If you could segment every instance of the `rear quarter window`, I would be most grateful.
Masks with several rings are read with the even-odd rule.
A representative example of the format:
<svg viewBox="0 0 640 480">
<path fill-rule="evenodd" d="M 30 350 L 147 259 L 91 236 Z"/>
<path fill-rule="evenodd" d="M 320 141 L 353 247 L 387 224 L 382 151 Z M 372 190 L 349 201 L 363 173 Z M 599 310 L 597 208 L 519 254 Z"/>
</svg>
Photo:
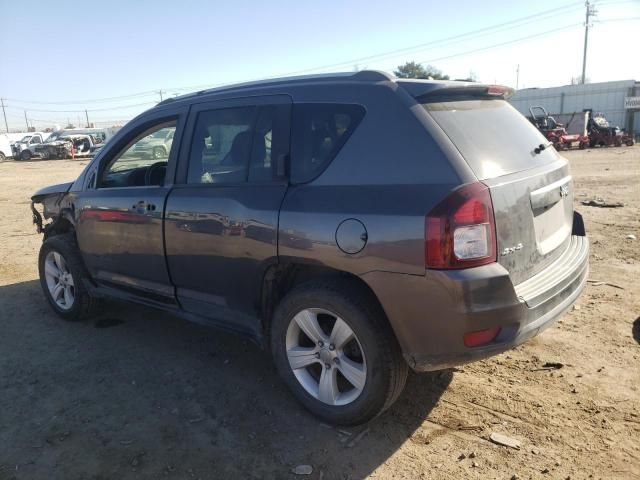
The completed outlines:
<svg viewBox="0 0 640 480">
<path fill-rule="evenodd" d="M 363 118 L 365 111 L 362 106 L 350 104 L 294 104 L 293 109 L 291 151 L 291 183 L 303 183 L 313 180 L 326 168 L 346 142 Z"/>
<path fill-rule="evenodd" d="M 548 148 L 537 155 L 532 150 L 541 144 L 548 144 L 546 138 L 521 114 L 505 101 L 493 100 L 468 100 L 428 103 L 422 105 L 443 130 L 463 156 L 477 177 L 481 180 L 509 174 L 543 165 L 557 160 L 558 156 L 553 148 Z"/>
</svg>

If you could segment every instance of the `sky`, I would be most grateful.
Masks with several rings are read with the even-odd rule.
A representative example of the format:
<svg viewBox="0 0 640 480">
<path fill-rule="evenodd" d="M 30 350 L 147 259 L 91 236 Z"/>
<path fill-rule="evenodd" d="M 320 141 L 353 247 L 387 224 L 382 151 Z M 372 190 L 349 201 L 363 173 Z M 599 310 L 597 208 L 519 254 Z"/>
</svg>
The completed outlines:
<svg viewBox="0 0 640 480">
<path fill-rule="evenodd" d="M 10 130 L 25 128 L 25 109 L 30 123 L 39 129 L 56 124 L 84 124 L 86 108 L 90 121 L 103 126 L 122 123 L 155 104 L 160 98 L 218 85 L 288 75 L 371 69 L 391 71 L 408 60 L 432 65 L 454 78 L 463 78 L 473 74 L 479 81 L 523 88 L 565 85 L 581 73 L 584 35 L 585 3 L 571 0 L 504 1 L 486 0 L 427 1 L 326 0 L 311 2 L 296 0 L 246 1 L 176 0 L 87 2 L 73 0 L 18 2 L 14 0 L 0 0 L 0 98 L 4 99 Z M 640 0 L 595 0 L 596 16 L 589 34 L 587 76 L 591 82 L 632 79 L 640 80 L 640 58 L 637 45 L 640 28 Z M 0 131 L 5 125 L 0 117 Z"/>
</svg>

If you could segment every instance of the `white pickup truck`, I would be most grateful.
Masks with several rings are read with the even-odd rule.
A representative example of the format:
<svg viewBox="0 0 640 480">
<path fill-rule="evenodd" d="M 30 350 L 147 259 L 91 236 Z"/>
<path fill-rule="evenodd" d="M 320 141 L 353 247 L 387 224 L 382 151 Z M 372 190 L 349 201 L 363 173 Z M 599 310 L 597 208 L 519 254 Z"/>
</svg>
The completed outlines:
<svg viewBox="0 0 640 480">
<path fill-rule="evenodd" d="M 36 146 L 41 144 L 52 134 L 43 132 L 31 132 L 26 134 L 20 141 L 16 142 L 12 145 L 12 154 L 15 159 L 28 160 L 35 155 L 36 150 Z"/>
</svg>

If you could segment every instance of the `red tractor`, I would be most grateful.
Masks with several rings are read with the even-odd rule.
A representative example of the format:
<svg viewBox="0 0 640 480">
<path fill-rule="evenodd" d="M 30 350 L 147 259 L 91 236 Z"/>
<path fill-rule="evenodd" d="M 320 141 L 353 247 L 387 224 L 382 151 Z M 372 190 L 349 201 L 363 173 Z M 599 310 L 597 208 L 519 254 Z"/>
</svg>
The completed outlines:
<svg viewBox="0 0 640 480">
<path fill-rule="evenodd" d="M 630 146 L 634 146 L 634 139 L 632 135 L 622 131 L 618 126 L 612 127 L 602 113 L 594 113 L 590 108 L 584 111 L 588 113 L 587 130 L 589 141 L 589 146 L 592 148 L 596 146 L 622 146 L 623 144 Z"/>
<path fill-rule="evenodd" d="M 584 135 L 576 134 L 568 134 L 563 124 L 558 123 L 552 116 L 548 115 L 547 111 L 541 106 L 532 106 L 529 110 L 532 115 L 528 118 L 554 146 L 558 150 L 570 149 L 576 143 L 580 149 L 586 148 L 589 144 L 589 137 Z"/>
</svg>

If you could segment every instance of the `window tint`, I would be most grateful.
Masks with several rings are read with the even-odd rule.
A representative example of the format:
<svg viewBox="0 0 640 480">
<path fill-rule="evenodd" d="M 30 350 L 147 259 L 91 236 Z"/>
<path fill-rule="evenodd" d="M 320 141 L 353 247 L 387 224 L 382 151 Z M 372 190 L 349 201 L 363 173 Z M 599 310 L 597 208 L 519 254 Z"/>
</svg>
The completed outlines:
<svg viewBox="0 0 640 480">
<path fill-rule="evenodd" d="M 252 151 L 251 145 L 252 139 L 252 134 L 251 130 L 255 114 L 255 107 L 243 107 L 208 111 L 199 113 L 197 119 L 190 152 L 188 175 L 188 183 L 234 183 L 247 181 L 247 168 Z"/>
<path fill-rule="evenodd" d="M 364 116 L 364 108 L 357 105 L 335 104 L 295 104 L 293 111 L 291 158 L 291 180 L 294 184 L 310 181 L 320 173 L 336 155 Z"/>
<path fill-rule="evenodd" d="M 157 125 L 144 131 L 131 143 L 113 158 L 104 170 L 100 187 L 123 187 L 153 185 L 163 185 L 166 167 L 173 144 L 173 137 L 176 127 L 176 121 L 171 121 Z"/>
<path fill-rule="evenodd" d="M 553 149 L 548 149 L 537 155 L 530 154 L 537 145 L 548 143 L 538 130 L 505 100 L 491 99 L 493 100 L 467 100 L 424 104 L 423 106 L 430 114 L 451 140 L 480 180 L 501 176 L 553 162 L 558 158 Z"/>
<path fill-rule="evenodd" d="M 254 131 L 253 139 L 253 143 L 249 173 L 249 181 L 256 182 L 268 181 L 273 179 L 273 164 L 272 160 L 273 150 L 273 133 L 276 111 L 276 106 L 269 106 L 260 108 Z"/>
</svg>

